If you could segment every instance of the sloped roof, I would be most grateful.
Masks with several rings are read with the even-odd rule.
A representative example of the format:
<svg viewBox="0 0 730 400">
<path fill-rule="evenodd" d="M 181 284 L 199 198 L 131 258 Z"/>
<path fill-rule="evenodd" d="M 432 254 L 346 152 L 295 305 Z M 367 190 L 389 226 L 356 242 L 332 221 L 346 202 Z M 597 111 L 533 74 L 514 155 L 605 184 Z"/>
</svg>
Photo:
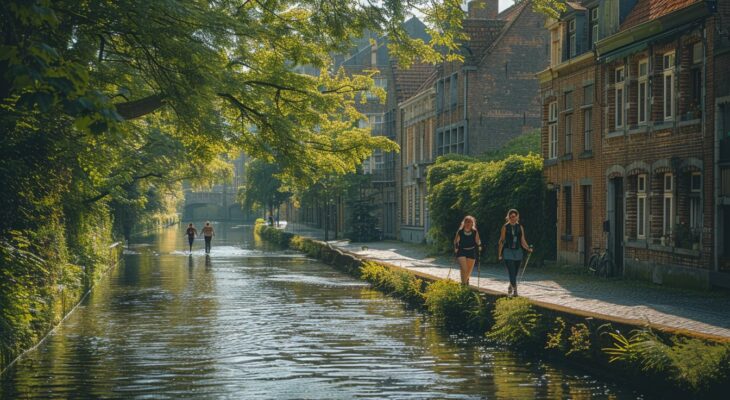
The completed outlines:
<svg viewBox="0 0 730 400">
<path fill-rule="evenodd" d="M 430 88 L 433 86 L 438 78 L 439 74 L 438 70 L 435 66 L 431 73 L 415 92 L 415 94 L 417 94 Z"/>
<path fill-rule="evenodd" d="M 522 1 L 505 10 L 497 16 L 500 18 L 505 18 L 507 22 L 504 26 L 499 34 L 485 50 L 479 58 L 480 62 L 483 62 L 485 57 L 487 56 L 491 49 L 494 49 L 499 43 L 504 36 L 510 29 L 514 24 L 520 14 L 527 8 L 530 1 Z"/>
<path fill-rule="evenodd" d="M 435 68 L 432 64 L 415 63 L 408 69 L 403 69 L 398 67 L 397 62 L 393 61 L 392 64 L 394 80 L 396 102 L 399 103 L 411 97 L 417 93 L 427 79 L 433 74 Z"/>
<path fill-rule="evenodd" d="M 625 19 L 620 28 L 622 30 L 627 29 L 645 22 L 657 19 L 663 16 L 687 7 L 695 3 L 701 2 L 705 0 L 638 0 L 635 6 Z"/>
</svg>

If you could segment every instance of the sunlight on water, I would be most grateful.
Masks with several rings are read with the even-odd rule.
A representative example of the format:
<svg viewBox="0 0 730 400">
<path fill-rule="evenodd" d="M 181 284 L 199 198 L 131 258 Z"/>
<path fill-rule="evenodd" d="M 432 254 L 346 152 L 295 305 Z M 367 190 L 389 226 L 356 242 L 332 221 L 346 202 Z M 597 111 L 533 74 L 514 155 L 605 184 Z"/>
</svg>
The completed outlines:
<svg viewBox="0 0 730 400">
<path fill-rule="evenodd" d="M 125 255 L 125 263 L 110 272 L 75 313 L 45 342 L 1 377 L 0 398 L 129 398 L 332 399 L 372 398 L 377 399 L 635 399 L 641 396 L 574 371 L 498 349 L 478 338 L 445 334 L 420 313 L 406 308 L 400 301 L 385 296 L 363 283 L 298 253 L 278 250 L 262 243 L 254 243 L 250 226 L 228 227 L 217 223 L 212 253 L 206 257 L 197 240 L 191 256 L 186 252 L 187 242 L 176 226 L 145 238 L 152 246 L 133 245 Z"/>
</svg>

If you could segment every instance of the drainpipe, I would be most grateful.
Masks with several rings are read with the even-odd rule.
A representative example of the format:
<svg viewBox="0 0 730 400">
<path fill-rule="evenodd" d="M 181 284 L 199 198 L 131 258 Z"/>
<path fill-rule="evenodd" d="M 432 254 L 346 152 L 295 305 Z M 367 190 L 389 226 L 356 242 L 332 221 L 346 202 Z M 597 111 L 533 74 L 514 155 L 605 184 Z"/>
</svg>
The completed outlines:
<svg viewBox="0 0 730 400">
<path fill-rule="evenodd" d="M 468 106 L 467 102 L 468 82 L 468 72 L 467 68 L 463 68 L 464 82 L 463 105 L 464 135 L 464 150 L 465 154 L 469 153 L 468 148 L 469 150 L 469 129 L 467 115 L 467 106 Z M 458 127 L 457 129 L 457 136 L 458 134 Z"/>
</svg>

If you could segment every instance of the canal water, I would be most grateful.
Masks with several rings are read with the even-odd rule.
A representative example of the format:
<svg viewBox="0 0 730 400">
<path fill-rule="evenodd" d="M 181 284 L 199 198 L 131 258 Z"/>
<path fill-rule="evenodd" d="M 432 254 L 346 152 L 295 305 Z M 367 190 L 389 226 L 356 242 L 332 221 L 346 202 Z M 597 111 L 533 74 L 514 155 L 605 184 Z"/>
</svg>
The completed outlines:
<svg viewBox="0 0 730 400">
<path fill-rule="evenodd" d="M 492 347 L 481 339 L 446 334 L 420 312 L 407 309 L 402 303 L 369 288 L 366 284 L 295 252 L 277 249 L 255 240 L 250 226 L 217 224 L 211 256 L 204 255 L 202 241 L 196 240 L 192 255 L 186 254 L 187 244 L 181 227 L 172 227 L 142 239 L 125 252 L 123 264 L 112 270 L 59 328 L 44 342 L 0 377 L 0 398 L 63 398 L 175 399 L 179 398 L 232 399 L 629 399 L 643 398 L 640 394 L 566 368 Z"/>
</svg>

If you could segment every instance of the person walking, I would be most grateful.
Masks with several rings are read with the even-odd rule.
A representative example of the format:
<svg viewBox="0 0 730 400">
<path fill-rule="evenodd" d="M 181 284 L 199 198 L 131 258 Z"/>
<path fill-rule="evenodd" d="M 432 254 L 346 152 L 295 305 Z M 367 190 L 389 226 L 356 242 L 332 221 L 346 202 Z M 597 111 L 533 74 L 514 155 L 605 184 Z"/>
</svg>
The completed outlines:
<svg viewBox="0 0 730 400">
<path fill-rule="evenodd" d="M 468 285 L 471 274 L 475 264 L 476 258 L 481 250 L 481 241 L 476 226 L 476 221 L 474 217 L 468 215 L 463 219 L 454 239 L 454 252 L 460 266 L 460 270 L 461 284 Z"/>
<path fill-rule="evenodd" d="M 527 243 L 523 227 L 519 222 L 519 212 L 514 209 L 510 209 L 507 214 L 506 221 L 501 230 L 498 249 L 498 255 L 500 262 L 503 258 L 508 271 L 510 282 L 508 289 L 508 296 L 517 296 L 517 275 L 523 256 L 523 249 L 531 253 L 533 250 Z"/>
<path fill-rule="evenodd" d="M 189 253 L 193 252 L 192 251 L 192 247 L 194 240 L 197 235 L 198 234 L 196 229 L 194 228 L 193 223 L 189 223 L 189 224 L 186 230 L 186 235 L 188 236 L 189 246 Z"/>
<path fill-rule="evenodd" d="M 209 221 L 206 221 L 205 225 L 202 229 L 202 234 L 203 232 L 205 243 L 205 254 L 209 254 L 211 250 L 211 244 L 212 238 L 215 234 L 214 233 L 213 227 L 211 226 Z"/>
</svg>

